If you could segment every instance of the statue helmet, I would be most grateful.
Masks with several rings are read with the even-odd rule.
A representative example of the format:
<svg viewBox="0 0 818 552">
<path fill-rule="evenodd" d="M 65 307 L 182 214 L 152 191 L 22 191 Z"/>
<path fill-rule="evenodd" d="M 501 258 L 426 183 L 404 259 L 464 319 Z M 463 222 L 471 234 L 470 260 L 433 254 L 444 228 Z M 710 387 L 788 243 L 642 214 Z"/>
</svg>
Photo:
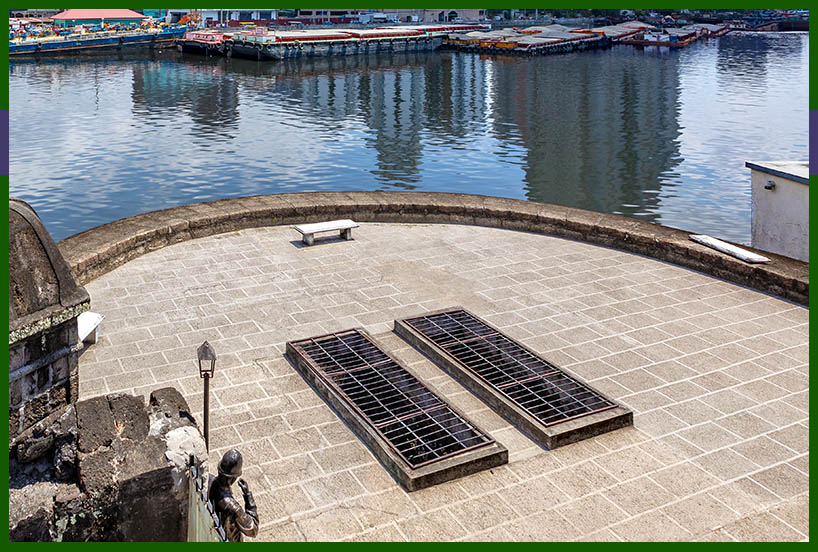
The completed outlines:
<svg viewBox="0 0 818 552">
<path fill-rule="evenodd" d="M 241 476 L 242 470 L 242 457 L 240 453 L 237 449 L 231 449 L 224 454 L 218 466 L 218 474 L 228 477 L 237 477 Z"/>
</svg>

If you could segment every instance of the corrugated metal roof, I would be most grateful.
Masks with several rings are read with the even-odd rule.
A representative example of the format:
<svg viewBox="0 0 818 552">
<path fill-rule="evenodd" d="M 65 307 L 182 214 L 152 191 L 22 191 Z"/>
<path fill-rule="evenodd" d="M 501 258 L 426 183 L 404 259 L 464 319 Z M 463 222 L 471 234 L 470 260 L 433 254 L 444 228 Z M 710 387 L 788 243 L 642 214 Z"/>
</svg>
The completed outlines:
<svg viewBox="0 0 818 552">
<path fill-rule="evenodd" d="M 144 19 L 148 17 L 129 9 L 70 9 L 54 16 L 53 20 L 78 20 L 101 19 Z"/>
</svg>

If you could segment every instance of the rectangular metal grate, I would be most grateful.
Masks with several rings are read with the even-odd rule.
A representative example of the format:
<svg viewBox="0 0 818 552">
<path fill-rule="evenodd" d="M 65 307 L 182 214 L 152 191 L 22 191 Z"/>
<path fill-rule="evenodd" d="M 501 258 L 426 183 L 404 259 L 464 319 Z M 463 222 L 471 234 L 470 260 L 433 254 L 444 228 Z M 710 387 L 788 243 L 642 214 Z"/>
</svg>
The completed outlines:
<svg viewBox="0 0 818 552">
<path fill-rule="evenodd" d="M 346 401 L 383 440 L 413 469 L 494 443 L 493 439 L 467 420 L 382 350 L 359 329 L 342 332 L 288 343 L 288 349 L 307 363 L 324 382 Z"/>
<path fill-rule="evenodd" d="M 413 329 L 453 358 L 465 369 L 547 427 L 619 407 L 616 403 L 604 397 L 585 384 L 572 377 L 463 309 L 403 320 Z"/>
</svg>

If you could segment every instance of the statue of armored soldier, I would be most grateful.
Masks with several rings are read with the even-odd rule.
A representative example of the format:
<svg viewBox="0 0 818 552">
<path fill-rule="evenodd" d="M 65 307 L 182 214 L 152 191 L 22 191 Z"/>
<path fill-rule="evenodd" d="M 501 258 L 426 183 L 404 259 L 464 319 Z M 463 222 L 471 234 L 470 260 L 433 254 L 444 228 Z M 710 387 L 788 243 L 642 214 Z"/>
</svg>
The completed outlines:
<svg viewBox="0 0 818 552">
<path fill-rule="evenodd" d="M 243 536 L 256 537 L 259 525 L 258 516 L 255 502 L 246 482 L 240 478 L 242 471 L 242 458 L 240 452 L 234 448 L 225 453 L 218 466 L 218 476 L 212 481 L 209 491 L 209 499 L 213 505 L 229 542 L 239 542 L 243 540 Z M 233 496 L 230 486 L 237 480 L 244 497 L 244 510 Z"/>
</svg>

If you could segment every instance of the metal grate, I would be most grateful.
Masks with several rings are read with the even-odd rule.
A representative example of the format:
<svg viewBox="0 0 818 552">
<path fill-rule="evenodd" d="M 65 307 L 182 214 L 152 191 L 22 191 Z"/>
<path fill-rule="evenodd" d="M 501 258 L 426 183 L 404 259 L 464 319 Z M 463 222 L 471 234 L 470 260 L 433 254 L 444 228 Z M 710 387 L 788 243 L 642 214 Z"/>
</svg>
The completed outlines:
<svg viewBox="0 0 818 552">
<path fill-rule="evenodd" d="M 374 429 L 411 467 L 416 468 L 470 450 L 492 444 L 492 439 L 456 412 L 445 402 L 383 351 L 365 335 L 356 329 L 290 343 L 291 348 Z"/>
<path fill-rule="evenodd" d="M 450 355 L 466 370 L 475 375 L 545 425 L 550 426 L 619 406 L 528 350 L 464 310 L 455 310 L 442 313 L 408 319 L 404 322 Z"/>
</svg>

